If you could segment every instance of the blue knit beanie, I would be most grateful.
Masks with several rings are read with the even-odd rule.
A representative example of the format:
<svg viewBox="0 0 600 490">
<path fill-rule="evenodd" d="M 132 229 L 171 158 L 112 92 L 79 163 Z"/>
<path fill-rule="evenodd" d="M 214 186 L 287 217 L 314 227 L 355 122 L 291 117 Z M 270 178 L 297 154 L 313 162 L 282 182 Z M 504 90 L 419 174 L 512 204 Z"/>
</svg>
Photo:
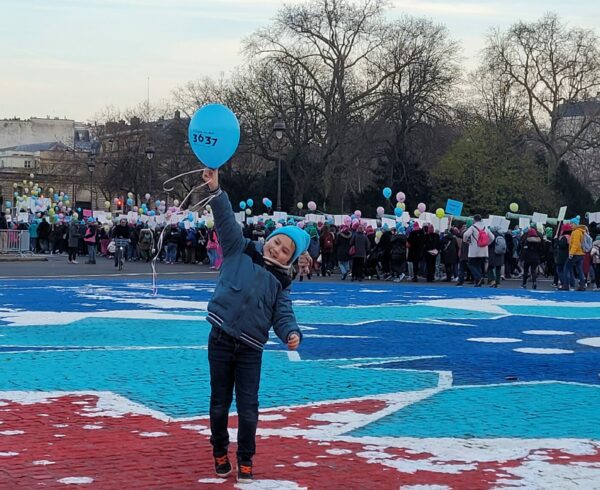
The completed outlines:
<svg viewBox="0 0 600 490">
<path fill-rule="evenodd" d="M 292 240 L 295 246 L 294 252 L 290 261 L 290 264 L 294 262 L 299 256 L 307 250 L 310 242 L 310 236 L 303 230 L 296 226 L 284 226 L 273 231 L 269 236 L 267 241 L 277 235 L 286 235 Z"/>
</svg>

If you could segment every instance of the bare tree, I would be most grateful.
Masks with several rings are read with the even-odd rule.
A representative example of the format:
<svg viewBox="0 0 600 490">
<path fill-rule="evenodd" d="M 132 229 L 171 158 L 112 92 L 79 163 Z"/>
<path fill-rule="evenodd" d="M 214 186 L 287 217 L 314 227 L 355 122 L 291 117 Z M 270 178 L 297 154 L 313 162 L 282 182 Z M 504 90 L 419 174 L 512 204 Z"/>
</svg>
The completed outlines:
<svg viewBox="0 0 600 490">
<path fill-rule="evenodd" d="M 523 96 L 534 138 L 546 149 L 548 158 L 548 181 L 552 180 L 562 158 L 586 144 L 585 135 L 588 128 L 600 119 L 600 109 L 578 118 L 569 118 L 569 106 L 585 101 L 595 96 L 600 88 L 600 44 L 597 35 L 591 30 L 571 28 L 560 22 L 556 14 L 548 14 L 538 21 L 532 23 L 518 22 L 506 31 L 494 30 L 488 37 L 484 64 L 501 77 L 508 77 L 507 81 Z"/>
</svg>

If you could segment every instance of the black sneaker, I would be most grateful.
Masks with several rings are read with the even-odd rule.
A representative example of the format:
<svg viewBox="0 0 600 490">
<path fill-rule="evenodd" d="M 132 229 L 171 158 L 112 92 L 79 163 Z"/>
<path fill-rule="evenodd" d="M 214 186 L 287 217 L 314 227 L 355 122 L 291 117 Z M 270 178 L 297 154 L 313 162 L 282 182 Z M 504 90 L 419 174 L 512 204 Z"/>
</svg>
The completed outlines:
<svg viewBox="0 0 600 490">
<path fill-rule="evenodd" d="M 251 463 L 239 463 L 238 466 L 237 481 L 240 483 L 249 483 L 253 482 L 252 465 Z"/>
<path fill-rule="evenodd" d="M 222 478 L 229 476 L 232 471 L 232 466 L 227 455 L 218 457 L 214 457 L 215 470 L 217 475 Z"/>
</svg>

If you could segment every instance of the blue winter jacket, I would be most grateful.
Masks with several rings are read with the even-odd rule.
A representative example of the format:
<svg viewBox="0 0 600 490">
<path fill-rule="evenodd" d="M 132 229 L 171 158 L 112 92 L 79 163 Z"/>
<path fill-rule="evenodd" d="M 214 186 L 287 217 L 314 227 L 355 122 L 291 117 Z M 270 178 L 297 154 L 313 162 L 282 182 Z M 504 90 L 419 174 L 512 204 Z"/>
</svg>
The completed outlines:
<svg viewBox="0 0 600 490">
<path fill-rule="evenodd" d="M 244 237 L 240 225 L 237 223 L 227 194 L 219 189 L 213 193 L 214 197 L 211 203 L 217 233 L 223 253 L 223 260 L 218 281 L 208 307 L 208 321 L 214 326 L 251 347 L 261 351 L 268 339 L 269 331 L 272 325 L 278 337 L 285 343 L 292 332 L 301 335 L 292 307 L 289 284 L 285 287 L 277 276 L 266 268 L 262 262 L 262 249 L 258 249 L 259 245 Z"/>
</svg>

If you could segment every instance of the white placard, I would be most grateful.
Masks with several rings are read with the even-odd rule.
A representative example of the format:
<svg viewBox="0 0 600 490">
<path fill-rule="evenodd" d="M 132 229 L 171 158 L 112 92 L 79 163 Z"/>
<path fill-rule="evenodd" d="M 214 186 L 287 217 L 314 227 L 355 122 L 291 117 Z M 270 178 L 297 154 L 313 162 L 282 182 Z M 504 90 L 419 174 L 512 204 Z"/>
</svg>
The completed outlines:
<svg viewBox="0 0 600 490">
<path fill-rule="evenodd" d="M 510 220 L 503 218 L 503 220 L 500 225 L 499 228 L 500 231 L 504 233 L 505 233 L 508 231 L 510 224 Z"/>
<path fill-rule="evenodd" d="M 491 220 L 488 218 L 486 218 L 482 220 L 483 225 L 486 227 L 490 227 L 491 225 Z"/>
<path fill-rule="evenodd" d="M 246 218 L 246 223 L 249 224 L 254 224 L 255 220 L 255 218 L 250 216 Z"/>
<path fill-rule="evenodd" d="M 494 215 L 490 215 L 489 218 L 491 225 L 491 226 L 500 228 L 505 218 L 501 216 Z"/>
<path fill-rule="evenodd" d="M 449 218 L 447 217 L 445 217 L 440 220 L 440 232 L 444 232 L 448 230 L 449 226 Z"/>
<path fill-rule="evenodd" d="M 344 215 L 335 215 L 334 218 L 334 224 L 337 226 L 341 226 L 345 223 L 343 223 Z"/>
<path fill-rule="evenodd" d="M 181 216 L 177 214 L 173 214 L 169 219 L 169 224 L 178 224 L 182 217 Z"/>
<path fill-rule="evenodd" d="M 434 214 L 433 213 L 425 212 L 420 215 L 420 219 L 425 223 L 433 224 L 434 223 L 433 219 L 436 218 Z"/>
<path fill-rule="evenodd" d="M 165 215 L 159 215 L 155 217 L 156 221 L 156 222 L 158 225 L 162 225 L 166 223 L 166 219 Z"/>
<path fill-rule="evenodd" d="M 600 212 L 595 212 L 597 213 L 589 213 L 587 219 L 589 224 L 594 223 L 592 222 L 599 223 L 600 217 Z"/>
<path fill-rule="evenodd" d="M 142 223 L 147 223 L 149 219 L 149 216 L 145 215 L 142 215 L 138 218 L 140 219 Z"/>
<path fill-rule="evenodd" d="M 236 221 L 239 223 L 244 223 L 246 215 L 244 211 L 242 211 L 235 213 L 235 215 Z"/>
<path fill-rule="evenodd" d="M 18 214 L 17 221 L 20 223 L 28 223 L 29 219 L 29 213 L 27 212 L 19 212 Z"/>
<path fill-rule="evenodd" d="M 279 222 L 279 220 L 283 219 L 284 220 L 287 222 L 287 218 L 288 218 L 287 212 L 274 211 L 273 213 L 273 217 L 274 221 Z"/>
<path fill-rule="evenodd" d="M 325 223 L 326 219 L 326 216 L 324 215 L 315 215 L 315 222 L 318 223 Z"/>
<path fill-rule="evenodd" d="M 539 225 L 539 224 L 543 225 L 546 224 L 548 216 L 546 214 L 534 212 L 532 216 L 531 221 Z"/>
<path fill-rule="evenodd" d="M 382 227 L 385 225 L 387 225 L 389 229 L 395 228 L 396 224 L 395 220 L 388 218 L 382 217 Z"/>
<path fill-rule="evenodd" d="M 405 211 L 404 211 L 401 217 L 401 219 L 402 223 L 406 225 L 410 220 L 410 213 Z"/>
<path fill-rule="evenodd" d="M 519 228 L 522 229 L 530 226 L 530 218 L 528 217 L 520 217 L 519 220 Z"/>
<path fill-rule="evenodd" d="M 562 221 L 565 219 L 567 208 L 567 206 L 564 206 L 560 208 L 559 211 L 557 218 L 558 221 Z"/>
<path fill-rule="evenodd" d="M 374 228 L 377 228 L 377 220 L 375 219 L 365 219 L 367 220 L 362 220 L 365 222 L 367 226 L 370 226 Z"/>
</svg>

